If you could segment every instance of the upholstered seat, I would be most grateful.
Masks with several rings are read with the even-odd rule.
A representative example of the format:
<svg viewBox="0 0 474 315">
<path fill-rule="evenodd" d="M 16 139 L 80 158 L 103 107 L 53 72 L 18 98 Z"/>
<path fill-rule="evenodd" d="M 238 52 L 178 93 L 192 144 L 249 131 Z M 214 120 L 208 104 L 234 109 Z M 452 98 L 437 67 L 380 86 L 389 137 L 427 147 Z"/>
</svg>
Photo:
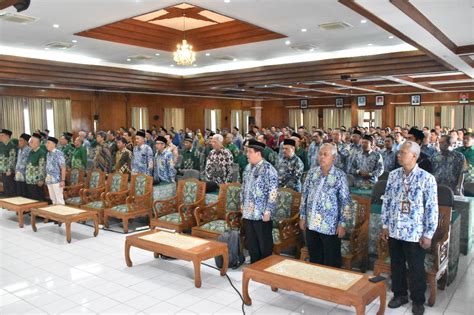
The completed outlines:
<svg viewBox="0 0 474 315">
<path fill-rule="evenodd" d="M 82 170 L 76 169 L 68 169 L 66 173 L 66 185 L 63 190 L 63 194 L 65 202 L 69 205 L 77 206 L 81 204 L 81 201 L 79 193 L 84 186 L 84 171 Z"/>
<path fill-rule="evenodd" d="M 80 190 L 78 192 L 77 196 L 69 196 L 70 193 L 64 195 L 66 204 L 69 205 L 78 207 L 90 201 L 87 197 L 91 194 L 100 195 L 105 189 L 105 173 L 101 171 L 97 170 L 92 170 L 94 171 L 89 171 L 87 175 L 86 184 L 81 186 Z M 71 172 L 71 178 L 76 176 L 73 171 L 74 169 Z"/>
<path fill-rule="evenodd" d="M 65 199 L 65 203 L 68 205 L 76 206 L 80 206 L 82 203 L 81 197 L 79 196 L 75 196 L 77 197 L 72 197 Z"/>
</svg>

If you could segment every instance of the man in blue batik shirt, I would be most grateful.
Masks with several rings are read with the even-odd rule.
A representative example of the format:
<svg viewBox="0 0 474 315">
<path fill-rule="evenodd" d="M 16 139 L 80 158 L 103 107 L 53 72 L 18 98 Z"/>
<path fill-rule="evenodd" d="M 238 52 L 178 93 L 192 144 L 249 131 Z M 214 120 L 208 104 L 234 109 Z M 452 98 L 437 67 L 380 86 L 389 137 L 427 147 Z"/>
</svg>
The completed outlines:
<svg viewBox="0 0 474 315">
<path fill-rule="evenodd" d="M 133 149 L 132 162 L 131 161 L 132 174 L 142 173 L 151 176 L 153 173 L 153 164 L 154 166 L 153 157 L 153 151 L 149 145 L 145 144 L 145 136 L 146 138 L 145 132 L 137 131 L 135 139 L 136 145 Z"/>
<path fill-rule="evenodd" d="M 353 158 L 351 167 L 349 172 L 354 175 L 355 187 L 367 189 L 370 188 L 377 182 L 379 177 L 383 174 L 384 168 L 383 159 L 380 153 L 372 150 L 373 137 L 369 135 L 364 135 L 362 142 L 362 151 L 360 152 Z"/>
<path fill-rule="evenodd" d="M 46 145 L 48 152 L 46 158 L 46 175 L 45 182 L 47 186 L 50 198 L 54 206 L 55 205 L 64 205 L 63 189 L 65 185 L 66 173 L 66 165 L 65 158 L 63 152 L 57 149 L 58 139 L 49 136 Z"/>
<path fill-rule="evenodd" d="M 388 304 L 388 308 L 397 308 L 404 304 L 408 303 L 408 288 L 410 292 L 410 297 L 413 303 L 413 314 L 424 314 L 424 309 L 426 282 L 426 276 L 424 263 L 425 255 L 425 250 L 431 247 L 431 240 L 436 230 L 438 222 L 438 210 L 437 185 L 434 176 L 419 167 L 417 163 L 420 153 L 420 147 L 416 142 L 407 141 L 401 146 L 398 156 L 399 163 L 402 167 L 390 172 L 383 200 L 382 213 L 383 230 L 382 235 L 383 240 L 388 241 L 391 265 L 392 289 L 394 296 Z"/>
<path fill-rule="evenodd" d="M 26 174 L 26 170 L 27 160 L 31 149 L 28 144 L 28 142 L 31 136 L 25 133 L 23 133 L 19 138 L 19 149 L 17 155 L 17 161 L 15 169 L 15 175 L 14 179 L 16 184 L 16 195 L 18 196 L 27 197 Z"/>
<path fill-rule="evenodd" d="M 263 159 L 262 155 L 265 145 L 251 138 L 247 144 L 247 155 L 249 163 L 245 169 L 243 176 L 241 195 L 241 202 L 247 246 L 251 259 L 252 263 L 271 255 L 273 249 L 272 226 L 272 216 L 276 207 L 278 184 L 278 175 L 276 170 L 270 163 Z"/>
<path fill-rule="evenodd" d="M 341 239 L 345 234 L 346 222 L 351 219 L 350 207 L 351 199 L 347 182 L 346 174 L 340 169 L 334 166 L 337 154 L 337 148 L 332 144 L 323 144 L 318 154 L 319 167 L 315 167 L 308 172 L 303 188 L 302 197 L 300 207 L 300 228 L 306 232 L 306 242 L 311 262 L 339 268 L 342 262 L 341 251 Z"/>
<path fill-rule="evenodd" d="M 170 150 L 166 150 L 167 144 L 167 139 L 161 135 L 156 138 L 156 152 L 155 156 L 153 178 L 154 176 L 154 183 L 166 183 L 175 182 L 176 172 L 174 161 L 174 157 Z"/>
</svg>

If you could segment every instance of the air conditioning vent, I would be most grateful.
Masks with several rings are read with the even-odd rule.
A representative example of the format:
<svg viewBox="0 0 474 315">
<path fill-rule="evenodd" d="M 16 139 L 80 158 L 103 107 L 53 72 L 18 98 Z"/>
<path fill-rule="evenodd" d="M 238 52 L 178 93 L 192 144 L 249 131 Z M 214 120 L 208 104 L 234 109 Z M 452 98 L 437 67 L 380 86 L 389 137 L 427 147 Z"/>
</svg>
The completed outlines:
<svg viewBox="0 0 474 315">
<path fill-rule="evenodd" d="M 320 24 L 319 27 L 324 30 L 339 30 L 347 28 L 351 28 L 354 27 L 350 24 L 346 22 L 331 22 L 333 23 L 328 23 Z"/>
<path fill-rule="evenodd" d="M 14 23 L 25 24 L 36 22 L 36 21 L 40 19 L 35 17 L 14 13 L 8 12 L 0 12 L 0 20 Z"/>
<path fill-rule="evenodd" d="M 311 52 L 317 49 L 317 46 L 313 44 L 297 44 L 290 46 L 293 50 L 303 52 Z"/>
<path fill-rule="evenodd" d="M 216 60 L 223 61 L 232 61 L 236 58 L 232 56 L 217 56 L 213 58 Z"/>
<path fill-rule="evenodd" d="M 45 47 L 49 49 L 55 49 L 64 50 L 69 49 L 75 46 L 74 44 L 66 42 L 51 42 L 45 45 Z"/>
<path fill-rule="evenodd" d="M 134 56 L 130 56 L 126 58 L 137 61 L 147 61 L 153 59 L 153 57 L 148 55 L 132 55 Z"/>
</svg>

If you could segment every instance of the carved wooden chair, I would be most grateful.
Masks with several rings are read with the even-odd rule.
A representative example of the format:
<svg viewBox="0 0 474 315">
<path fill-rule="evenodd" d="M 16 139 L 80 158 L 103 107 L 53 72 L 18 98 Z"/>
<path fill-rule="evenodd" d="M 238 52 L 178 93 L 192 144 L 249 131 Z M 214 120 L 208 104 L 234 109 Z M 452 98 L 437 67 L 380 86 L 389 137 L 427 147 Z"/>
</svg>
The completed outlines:
<svg viewBox="0 0 474 315">
<path fill-rule="evenodd" d="M 114 217 L 122 220 L 124 233 L 128 233 L 128 229 L 129 219 L 146 216 L 151 217 L 153 184 L 153 177 L 140 173 L 131 176 L 130 189 L 116 192 L 110 192 L 105 195 L 106 206 L 104 210 L 104 226 L 108 228 L 108 217 Z"/>
<path fill-rule="evenodd" d="M 104 210 L 107 206 L 106 198 L 106 194 L 127 191 L 128 187 L 128 182 L 129 174 L 123 174 L 116 172 L 108 175 L 105 187 L 101 189 L 96 189 L 91 191 L 90 189 L 81 189 L 81 197 L 84 203 L 81 207 L 81 209 L 98 212 L 99 216 L 99 223 L 104 225 Z"/>
<path fill-rule="evenodd" d="M 192 228 L 192 235 L 194 236 L 211 239 L 216 239 L 223 233 L 232 229 L 239 229 L 241 216 L 240 209 L 240 197 L 241 185 L 238 183 L 232 183 L 228 184 L 220 184 L 219 193 L 217 202 L 207 205 L 203 205 L 196 208 L 195 212 L 196 226 Z"/>
<path fill-rule="evenodd" d="M 193 178 L 178 181 L 178 184 L 176 196 L 168 199 L 160 200 L 156 200 L 153 204 L 153 208 L 152 217 L 150 221 L 150 228 L 160 227 L 168 229 L 174 230 L 180 233 L 187 229 L 190 229 L 197 224 L 194 217 L 194 211 L 196 208 L 205 204 L 205 191 L 206 183 Z"/>
<path fill-rule="evenodd" d="M 78 207 L 85 203 L 81 196 L 81 190 L 87 188 L 90 193 L 94 193 L 96 191 L 102 191 L 105 186 L 105 173 L 99 170 L 92 170 L 87 173 L 86 182 L 79 190 L 77 196 L 70 195 L 70 194 L 64 195 L 66 205 Z"/>
<path fill-rule="evenodd" d="M 64 200 L 66 200 L 75 197 L 79 197 L 80 195 L 79 193 L 82 188 L 84 188 L 85 183 L 84 182 L 84 170 L 79 169 L 75 168 L 71 169 L 68 168 L 66 171 L 66 186 L 64 186 L 63 192 Z"/>
<path fill-rule="evenodd" d="M 437 284 L 439 279 L 439 288 L 443 290 L 446 286 L 447 282 L 448 263 L 449 249 L 450 225 L 452 208 L 447 206 L 439 206 L 439 211 L 438 226 L 432 240 L 432 245 L 430 249 L 428 249 L 425 258 L 425 269 L 430 290 L 430 294 L 428 302 L 428 306 L 433 306 L 436 300 Z M 378 257 L 374 265 L 374 275 L 378 276 L 382 273 L 391 274 L 390 263 L 390 257 L 387 242 L 379 238 L 378 245 Z"/>
</svg>

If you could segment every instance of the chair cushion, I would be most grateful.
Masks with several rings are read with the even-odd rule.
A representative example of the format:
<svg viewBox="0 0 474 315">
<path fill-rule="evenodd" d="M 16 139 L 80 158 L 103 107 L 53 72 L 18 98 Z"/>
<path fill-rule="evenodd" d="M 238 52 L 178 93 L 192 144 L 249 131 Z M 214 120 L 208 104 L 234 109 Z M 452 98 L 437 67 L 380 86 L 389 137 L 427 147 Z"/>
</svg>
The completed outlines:
<svg viewBox="0 0 474 315">
<path fill-rule="evenodd" d="M 89 188 L 94 189 L 92 188 L 97 188 L 99 185 L 99 181 L 100 173 L 96 171 L 92 172 L 91 175 L 89 184 Z"/>
<path fill-rule="evenodd" d="M 351 248 L 350 241 L 348 240 L 342 240 L 341 243 L 341 256 L 346 256 L 351 253 Z"/>
<path fill-rule="evenodd" d="M 141 196 L 145 194 L 146 192 L 146 187 L 147 177 L 144 175 L 137 175 L 135 181 L 135 195 L 137 196 Z"/>
<path fill-rule="evenodd" d="M 80 205 L 82 203 L 81 198 L 82 197 L 78 196 L 76 197 L 72 197 L 65 200 L 65 203 L 71 205 Z"/>
<path fill-rule="evenodd" d="M 205 196 L 205 201 L 206 205 L 210 205 L 208 204 L 214 203 L 218 201 L 218 195 L 210 193 L 207 193 Z"/>
<path fill-rule="evenodd" d="M 172 214 L 165 215 L 158 218 L 159 220 L 164 221 L 176 223 L 181 223 L 181 215 L 180 217 L 179 213 L 170 213 Z"/>
<path fill-rule="evenodd" d="M 225 220 L 215 220 L 205 224 L 200 227 L 202 229 L 208 230 L 214 232 L 223 233 L 230 230 Z"/>
<path fill-rule="evenodd" d="M 226 212 L 238 211 L 240 207 L 240 195 L 241 187 L 239 186 L 229 186 L 228 188 L 227 186 L 226 197 L 226 201 L 225 208 Z"/>
<path fill-rule="evenodd" d="M 350 219 L 346 221 L 346 233 L 343 239 L 348 240 L 349 240 L 352 232 L 353 232 L 355 225 L 356 227 L 357 214 L 356 216 L 358 206 L 358 202 L 355 200 L 351 200 L 350 207 L 351 218 Z"/>
<path fill-rule="evenodd" d="M 185 204 L 189 204 L 193 203 L 197 201 L 197 197 L 198 187 L 197 183 L 192 181 L 187 181 L 184 183 L 183 192 L 183 203 Z"/>
<path fill-rule="evenodd" d="M 79 175 L 80 171 L 77 169 L 71 169 L 70 178 L 70 185 L 77 185 L 79 182 Z"/>
<path fill-rule="evenodd" d="M 86 207 L 96 209 L 100 209 L 104 208 L 105 205 L 103 201 L 101 200 L 97 201 L 95 201 L 89 202 L 89 203 L 84 206 Z"/>
<path fill-rule="evenodd" d="M 176 184 L 174 183 L 167 183 L 165 184 L 161 183 L 161 184 L 153 186 L 153 199 L 156 200 L 161 200 L 168 199 L 176 195 Z"/>
<path fill-rule="evenodd" d="M 293 201 L 293 197 L 291 193 L 286 191 L 278 191 L 277 196 L 277 203 L 275 211 L 273 215 L 273 226 L 275 229 L 278 225 L 278 222 L 282 220 L 287 219 L 289 218 L 291 214 L 291 210 Z"/>
<path fill-rule="evenodd" d="M 111 208 L 114 211 L 121 212 L 125 213 L 128 212 L 128 206 L 125 204 L 121 204 L 116 206 L 115 206 Z"/>
<path fill-rule="evenodd" d="M 120 174 L 114 174 L 112 178 L 112 184 L 111 182 L 110 192 L 118 192 L 120 190 L 122 177 Z"/>
<path fill-rule="evenodd" d="M 272 234 L 273 242 L 274 244 L 278 244 L 282 241 L 280 241 L 280 236 L 278 228 L 274 228 L 272 230 Z"/>
</svg>

